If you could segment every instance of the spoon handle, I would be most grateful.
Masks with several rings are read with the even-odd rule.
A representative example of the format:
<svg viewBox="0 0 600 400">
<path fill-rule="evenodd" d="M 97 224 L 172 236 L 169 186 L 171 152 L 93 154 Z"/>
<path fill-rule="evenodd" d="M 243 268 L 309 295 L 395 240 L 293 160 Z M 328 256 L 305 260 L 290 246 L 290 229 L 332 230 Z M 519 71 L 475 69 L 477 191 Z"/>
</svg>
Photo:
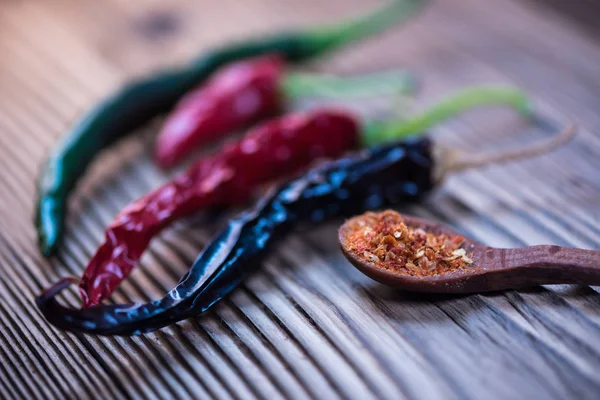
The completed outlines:
<svg viewBox="0 0 600 400">
<path fill-rule="evenodd" d="M 569 248 L 551 245 L 542 245 L 523 248 L 511 249 L 486 249 L 488 259 L 496 259 L 495 267 L 508 270 L 515 270 L 515 276 L 524 280 L 535 280 L 538 284 L 565 283 L 592 285 L 600 285 L 600 251 Z"/>
</svg>

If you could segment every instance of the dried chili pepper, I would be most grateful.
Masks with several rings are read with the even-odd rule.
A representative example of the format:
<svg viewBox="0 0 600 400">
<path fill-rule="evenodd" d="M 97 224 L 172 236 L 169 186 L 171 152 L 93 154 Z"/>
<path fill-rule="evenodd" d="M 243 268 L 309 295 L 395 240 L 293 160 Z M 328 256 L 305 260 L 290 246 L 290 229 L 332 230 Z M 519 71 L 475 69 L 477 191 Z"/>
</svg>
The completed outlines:
<svg viewBox="0 0 600 400">
<path fill-rule="evenodd" d="M 169 110 L 183 95 L 202 81 L 220 66 L 235 60 L 275 52 L 291 62 L 299 62 L 333 50 L 349 43 L 368 37 L 410 17 L 427 0 L 395 0 L 370 14 L 352 20 L 323 27 L 284 33 L 239 43 L 208 52 L 185 68 L 154 75 L 126 86 L 103 101 L 76 123 L 51 153 L 42 169 L 38 182 L 38 196 L 35 220 L 40 251 L 47 256 L 55 252 L 63 235 L 65 217 L 68 199 L 77 182 L 83 175 L 88 166 L 99 152 L 146 123 L 154 117 Z"/>
<path fill-rule="evenodd" d="M 171 167 L 193 152 L 198 146 L 212 141 L 224 133 L 236 130 L 255 120 L 276 114 L 281 110 L 282 104 L 279 83 L 284 75 L 285 63 L 283 57 L 277 54 L 271 54 L 230 64 L 215 74 L 206 84 L 186 94 L 170 114 L 157 138 L 155 149 L 155 161 L 163 168 Z"/>
<path fill-rule="evenodd" d="M 490 163 L 531 156 L 553 149 L 571 138 L 575 131 L 571 129 L 542 143 L 521 150 L 483 157 L 462 153 L 441 147 L 428 139 L 413 139 L 363 151 L 357 154 L 318 166 L 302 176 L 283 184 L 262 198 L 254 208 L 230 220 L 227 227 L 210 243 L 175 287 L 163 298 L 144 304 L 99 305 L 79 310 L 64 307 L 57 302 L 55 296 L 76 280 L 68 278 L 60 281 L 37 298 L 37 304 L 45 318 L 56 327 L 73 332 L 82 332 L 106 335 L 128 335 L 149 332 L 204 312 L 230 292 L 258 266 L 275 239 L 281 240 L 300 222 L 317 223 L 333 217 L 354 215 L 370 209 L 417 200 L 428 193 L 449 173 Z"/>
<path fill-rule="evenodd" d="M 97 304 L 112 293 L 118 284 L 129 275 L 154 236 L 169 224 L 178 219 L 210 206 L 239 204 L 248 200 L 259 185 L 285 176 L 307 166 L 314 160 L 320 158 L 335 158 L 354 148 L 366 140 L 371 144 L 402 137 L 425 129 L 453 114 L 439 111 L 451 107 L 453 112 L 459 112 L 475 105 L 490 104 L 508 104 L 522 112 L 528 103 L 525 95 L 517 89 L 501 87 L 477 87 L 465 90 L 443 101 L 427 112 L 411 120 L 375 123 L 363 125 L 355 115 L 337 110 L 323 110 L 294 114 L 268 122 L 252 130 L 240 140 L 231 142 L 221 150 L 195 163 L 188 171 L 125 208 L 108 227 L 105 233 L 105 241 L 99 248 L 83 274 L 80 287 L 84 307 Z M 473 97 L 478 101 L 467 101 Z"/>
<path fill-rule="evenodd" d="M 198 147 L 212 141 L 226 133 L 231 133 L 259 119 L 276 114 L 282 110 L 286 101 L 298 96 L 332 94 L 338 93 L 345 96 L 352 94 L 370 95 L 385 92 L 406 92 L 412 89 L 413 84 L 410 78 L 405 72 L 389 71 L 385 73 L 354 77 L 338 77 L 311 75 L 285 72 L 284 58 L 277 54 L 269 54 L 230 64 L 218 71 L 204 84 L 184 96 L 166 120 L 157 138 L 155 146 L 155 159 L 157 164 L 164 168 L 172 167 L 194 152 Z"/>
</svg>

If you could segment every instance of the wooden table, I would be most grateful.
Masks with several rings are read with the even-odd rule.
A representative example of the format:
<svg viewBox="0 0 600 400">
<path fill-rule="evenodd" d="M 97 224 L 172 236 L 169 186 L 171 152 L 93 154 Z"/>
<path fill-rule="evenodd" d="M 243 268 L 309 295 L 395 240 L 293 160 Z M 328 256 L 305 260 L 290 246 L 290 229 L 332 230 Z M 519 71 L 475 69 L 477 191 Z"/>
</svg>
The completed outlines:
<svg viewBox="0 0 600 400">
<path fill-rule="evenodd" d="M 395 292 L 364 277 L 343 260 L 335 242 L 337 222 L 292 236 L 255 275 L 209 313 L 151 334 L 124 339 L 66 334 L 47 325 L 33 304 L 34 295 L 61 276 L 80 273 L 101 239 L 103 228 L 121 207 L 167 179 L 148 159 L 156 124 L 103 155 L 79 188 L 71 206 L 67 241 L 57 258 L 46 260 L 38 256 L 31 219 L 36 171 L 44 155 L 81 112 L 132 76 L 186 60 L 200 49 L 238 37 L 351 14 L 372 6 L 377 1 L 237 0 L 204 1 L 134 1 L 4 0 L 0 10 L 0 398 L 319 398 L 428 398 L 597 398 L 600 386 L 600 298 L 596 287 L 548 286 L 517 291 L 460 297 L 426 296 Z M 423 205 L 402 209 L 406 212 L 438 219 L 490 245 L 510 247 L 546 243 L 597 249 L 600 244 L 600 136 L 595 132 L 600 123 L 600 48 L 593 29 L 578 25 L 543 3 L 512 0 L 439 0 L 407 26 L 311 65 L 311 69 L 350 73 L 405 66 L 416 72 L 422 83 L 416 109 L 455 89 L 472 83 L 505 82 L 520 84 L 534 96 L 540 119 L 534 128 L 506 110 L 482 110 L 438 127 L 433 134 L 440 140 L 473 150 L 533 141 L 574 120 L 581 127 L 579 137 L 567 147 L 541 158 L 456 175 Z M 112 298 L 119 302 L 154 299 L 174 284 L 206 242 L 231 214 L 200 215 L 171 229 L 154 242 L 142 265 Z"/>
</svg>

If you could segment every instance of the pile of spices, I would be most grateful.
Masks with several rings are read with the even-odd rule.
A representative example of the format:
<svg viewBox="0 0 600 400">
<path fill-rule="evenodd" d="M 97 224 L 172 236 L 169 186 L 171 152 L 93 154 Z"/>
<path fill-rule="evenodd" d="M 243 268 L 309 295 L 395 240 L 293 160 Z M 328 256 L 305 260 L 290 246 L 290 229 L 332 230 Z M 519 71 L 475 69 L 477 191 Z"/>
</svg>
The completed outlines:
<svg viewBox="0 0 600 400">
<path fill-rule="evenodd" d="M 438 234 L 427 232 L 419 228 L 408 227 L 399 213 L 391 210 L 387 210 L 379 213 L 369 212 L 352 222 L 350 233 L 346 237 L 346 246 L 351 252 L 364 260 L 372 263 L 381 268 L 397 273 L 413 276 L 430 276 L 457 271 L 471 266 L 473 262 L 470 256 L 462 246 L 466 240 L 461 236 L 450 236 L 442 233 Z"/>
</svg>

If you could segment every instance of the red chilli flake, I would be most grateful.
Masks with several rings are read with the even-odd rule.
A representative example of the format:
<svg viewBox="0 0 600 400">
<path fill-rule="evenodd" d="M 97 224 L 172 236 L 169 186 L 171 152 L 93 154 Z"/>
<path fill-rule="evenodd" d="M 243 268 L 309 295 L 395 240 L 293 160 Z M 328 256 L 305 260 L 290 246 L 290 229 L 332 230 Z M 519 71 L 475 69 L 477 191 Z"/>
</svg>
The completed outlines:
<svg viewBox="0 0 600 400">
<path fill-rule="evenodd" d="M 390 210 L 377 213 L 368 212 L 354 222 L 346 238 L 348 250 L 364 260 L 372 263 L 378 267 L 397 273 L 412 276 L 430 276 L 452 272 L 463 269 L 471 265 L 473 261 L 462 246 L 465 241 L 463 237 L 429 233 L 419 228 L 415 229 L 408 227 L 399 213 Z"/>
</svg>

